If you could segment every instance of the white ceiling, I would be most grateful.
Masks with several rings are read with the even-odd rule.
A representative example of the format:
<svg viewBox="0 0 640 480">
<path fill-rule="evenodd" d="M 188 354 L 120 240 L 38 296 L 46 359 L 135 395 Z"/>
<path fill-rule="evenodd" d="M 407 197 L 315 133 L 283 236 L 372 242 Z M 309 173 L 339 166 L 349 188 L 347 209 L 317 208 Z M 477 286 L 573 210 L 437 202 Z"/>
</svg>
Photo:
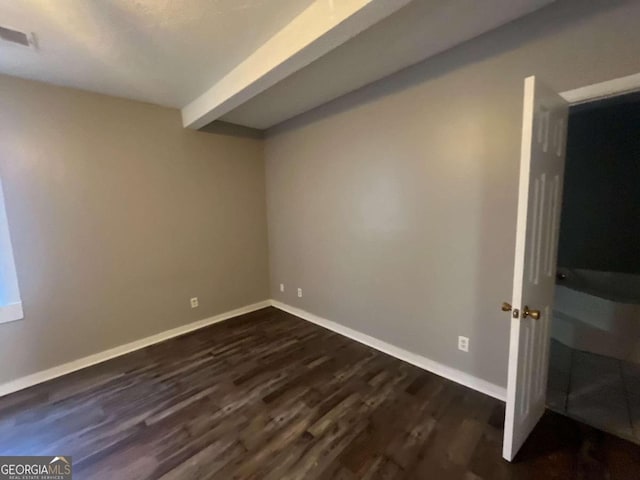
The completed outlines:
<svg viewBox="0 0 640 480">
<path fill-rule="evenodd" d="M 219 118 L 228 122 L 259 129 L 266 129 L 347 93 L 423 60 L 538 9 L 556 0 L 448 0 L 444 1 L 414 0 L 409 4 L 312 63 Z"/>
<path fill-rule="evenodd" d="M 409 3 L 412 0 L 315 0 L 302 12 L 221 79 L 182 109 L 183 126 L 198 129 L 217 119 L 256 95 L 276 84 L 320 57 Z M 439 2 L 444 0 L 420 0 L 430 2 Z"/>
<path fill-rule="evenodd" d="M 0 25 L 25 32 L 35 32 L 39 48 L 34 50 L 0 41 L 0 73 L 43 81 L 172 107 L 181 108 L 198 96 L 248 56 L 307 7 L 314 0 L 0 0 Z"/>
<path fill-rule="evenodd" d="M 184 126 L 199 128 L 216 118 L 262 130 L 528 13 L 555 0 L 28 0 L 0 0 L 0 26 L 35 33 L 38 47 L 34 49 L 0 42 L 0 73 L 38 80 L 182 109 Z"/>
</svg>

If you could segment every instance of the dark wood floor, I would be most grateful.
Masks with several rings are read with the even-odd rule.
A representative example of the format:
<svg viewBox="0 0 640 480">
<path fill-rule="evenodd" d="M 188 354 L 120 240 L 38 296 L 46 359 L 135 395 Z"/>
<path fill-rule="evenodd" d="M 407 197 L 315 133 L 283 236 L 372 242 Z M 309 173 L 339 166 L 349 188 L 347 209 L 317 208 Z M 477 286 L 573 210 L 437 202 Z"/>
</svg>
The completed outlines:
<svg viewBox="0 0 640 480">
<path fill-rule="evenodd" d="M 316 479 L 504 479 L 640 479 L 640 447 L 549 412 L 543 419 L 513 465 L 500 459 L 504 407 L 503 403 L 436 376 L 285 313 L 270 308 L 221 323 L 0 399 L 0 455 L 72 455 L 75 479 Z"/>
</svg>

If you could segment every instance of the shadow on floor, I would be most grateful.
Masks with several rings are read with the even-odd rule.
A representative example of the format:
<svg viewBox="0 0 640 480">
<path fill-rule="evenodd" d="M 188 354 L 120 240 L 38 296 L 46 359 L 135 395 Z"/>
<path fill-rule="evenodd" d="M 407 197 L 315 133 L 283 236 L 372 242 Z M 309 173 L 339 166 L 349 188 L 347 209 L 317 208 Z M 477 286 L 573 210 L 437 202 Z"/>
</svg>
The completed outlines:
<svg viewBox="0 0 640 480">
<path fill-rule="evenodd" d="M 515 460 L 515 467 L 521 464 L 535 467 L 537 478 L 612 479 L 616 478 L 625 479 L 637 478 L 637 466 L 640 459 L 640 452 L 637 446 L 625 440 L 614 436 L 555 412 L 547 411 L 532 433 Z M 553 463 L 548 461 L 554 459 Z"/>
<path fill-rule="evenodd" d="M 553 339 L 551 343 L 549 375 L 547 394 L 547 404 L 550 409 L 636 443 L 640 444 L 640 365 L 588 352 L 573 349 Z"/>
</svg>

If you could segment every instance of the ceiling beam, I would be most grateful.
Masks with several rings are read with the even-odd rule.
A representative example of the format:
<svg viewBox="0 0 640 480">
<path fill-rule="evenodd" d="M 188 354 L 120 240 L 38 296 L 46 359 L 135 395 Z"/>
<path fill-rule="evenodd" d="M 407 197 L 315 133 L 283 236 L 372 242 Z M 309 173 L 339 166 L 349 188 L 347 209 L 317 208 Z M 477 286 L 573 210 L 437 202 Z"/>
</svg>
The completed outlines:
<svg viewBox="0 0 640 480">
<path fill-rule="evenodd" d="M 351 38 L 409 3 L 412 0 L 315 0 L 311 5 L 240 64 L 205 92 L 182 109 L 183 126 L 197 130 L 208 124 L 322 56 Z"/>
</svg>

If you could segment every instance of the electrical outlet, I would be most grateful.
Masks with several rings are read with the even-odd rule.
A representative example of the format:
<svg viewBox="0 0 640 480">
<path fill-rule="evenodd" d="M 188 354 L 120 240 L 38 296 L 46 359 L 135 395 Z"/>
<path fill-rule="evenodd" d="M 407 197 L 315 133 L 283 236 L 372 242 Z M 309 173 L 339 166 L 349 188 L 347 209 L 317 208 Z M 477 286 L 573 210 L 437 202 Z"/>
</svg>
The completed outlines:
<svg viewBox="0 0 640 480">
<path fill-rule="evenodd" d="M 285 290 L 284 284 L 281 283 L 280 286 L 280 292 L 284 292 Z"/>
<path fill-rule="evenodd" d="M 196 308 L 199 306 L 199 302 L 197 297 L 194 297 L 190 299 L 191 308 Z"/>
<path fill-rule="evenodd" d="M 469 337 L 459 336 L 458 339 L 458 349 L 462 351 L 467 352 L 469 351 Z"/>
<path fill-rule="evenodd" d="M 301 298 L 303 296 L 302 293 L 302 289 L 300 288 L 297 289 L 297 294 L 298 298 Z"/>
</svg>

